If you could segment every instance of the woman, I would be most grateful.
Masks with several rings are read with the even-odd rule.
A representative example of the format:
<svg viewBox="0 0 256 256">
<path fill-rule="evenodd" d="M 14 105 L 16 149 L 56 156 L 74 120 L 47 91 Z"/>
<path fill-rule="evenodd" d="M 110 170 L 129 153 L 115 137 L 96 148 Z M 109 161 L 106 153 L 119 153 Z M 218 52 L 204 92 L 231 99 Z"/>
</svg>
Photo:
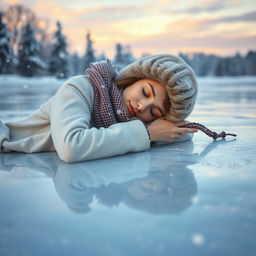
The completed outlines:
<svg viewBox="0 0 256 256">
<path fill-rule="evenodd" d="M 197 84 L 194 73 L 190 67 L 178 56 L 164 54 L 160 55 L 148 56 L 138 60 L 124 68 L 118 74 L 109 60 L 92 64 L 91 68 L 87 70 L 87 75 L 76 76 L 65 82 L 59 89 L 56 94 L 23 121 L 15 122 L 0 123 L 0 152 L 8 152 L 15 151 L 29 153 L 47 151 L 56 151 L 61 159 L 66 162 L 76 162 L 123 154 L 129 152 L 136 152 L 150 149 L 150 142 L 161 141 L 171 142 L 191 139 L 191 135 L 198 129 L 181 128 L 185 123 L 184 119 L 191 113 L 194 106 L 197 93 Z"/>
</svg>

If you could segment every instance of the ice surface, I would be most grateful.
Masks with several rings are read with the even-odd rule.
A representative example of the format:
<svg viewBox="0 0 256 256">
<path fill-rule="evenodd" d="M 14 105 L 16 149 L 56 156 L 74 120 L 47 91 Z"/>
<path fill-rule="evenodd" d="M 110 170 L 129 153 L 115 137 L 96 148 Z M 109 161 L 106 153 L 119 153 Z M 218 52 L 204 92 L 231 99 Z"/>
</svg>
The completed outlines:
<svg viewBox="0 0 256 256">
<path fill-rule="evenodd" d="M 230 132 L 238 134 L 236 139 L 230 138 L 214 141 L 199 131 L 190 142 L 167 144 L 159 144 L 152 147 L 150 151 L 76 164 L 65 164 L 53 153 L 27 154 L 12 153 L 0 155 L 0 255 L 111 255 L 143 255 L 147 256 L 166 255 L 215 255 L 222 256 L 255 255 L 256 212 L 256 78 L 247 77 L 243 78 L 199 78 L 199 97 L 194 111 L 189 120 L 203 123 L 213 130 Z M 50 78 L 22 79 L 18 77 L 0 76 L 0 119 L 19 119 L 36 108 L 56 91 L 63 81 Z"/>
<path fill-rule="evenodd" d="M 54 95 L 59 87 L 65 80 L 59 79 L 54 78 L 56 77 L 45 77 L 37 78 L 39 77 L 27 78 L 14 75 L 0 75 L 0 120 L 6 121 L 13 120 L 17 120 L 21 119 L 26 116 L 34 110 L 38 108 L 39 106 L 53 95 Z"/>
</svg>

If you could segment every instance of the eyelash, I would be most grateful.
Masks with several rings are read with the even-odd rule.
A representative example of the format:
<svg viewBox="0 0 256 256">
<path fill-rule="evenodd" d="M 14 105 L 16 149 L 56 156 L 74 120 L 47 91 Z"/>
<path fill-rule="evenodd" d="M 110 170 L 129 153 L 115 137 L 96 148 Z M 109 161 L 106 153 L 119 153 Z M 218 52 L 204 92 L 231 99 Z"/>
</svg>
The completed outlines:
<svg viewBox="0 0 256 256">
<path fill-rule="evenodd" d="M 144 87 L 143 90 L 143 94 L 145 97 L 149 97 L 148 96 L 146 93 Z M 151 112 L 150 110 L 152 117 L 156 117 L 155 116 L 153 112 L 153 109 L 151 107 Z"/>
<path fill-rule="evenodd" d="M 144 87 L 143 90 L 143 94 L 145 97 L 149 97 L 148 96 L 146 93 Z"/>
</svg>

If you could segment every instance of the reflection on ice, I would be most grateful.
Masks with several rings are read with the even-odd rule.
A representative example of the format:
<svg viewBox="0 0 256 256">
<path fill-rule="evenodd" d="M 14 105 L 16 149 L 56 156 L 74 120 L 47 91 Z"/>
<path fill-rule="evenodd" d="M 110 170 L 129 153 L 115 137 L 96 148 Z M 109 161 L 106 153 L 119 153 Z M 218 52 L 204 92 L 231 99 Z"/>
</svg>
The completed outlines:
<svg viewBox="0 0 256 256">
<path fill-rule="evenodd" d="M 189 166 L 196 163 L 200 162 L 205 156 L 219 145 L 227 142 L 223 141 L 216 141 L 207 145 L 201 153 L 193 153 L 194 143 L 190 141 L 186 142 L 173 144 L 172 152 L 168 151 L 165 144 L 159 145 L 151 150 L 153 152 L 145 152 L 98 160 L 72 164 L 67 164 L 63 162 L 57 157 L 56 153 L 24 154 L 15 153 L 9 154 L 0 154 L 1 170 L 8 170 L 10 179 L 24 179 L 28 178 L 33 179 L 42 177 L 42 174 L 52 178 L 57 192 L 59 196 L 68 207 L 74 212 L 85 213 L 92 210 L 96 202 L 109 208 L 116 207 L 122 203 L 130 208 L 153 214 L 177 214 L 183 212 L 198 200 L 196 196 L 197 192 L 197 183 L 194 175 Z"/>
<path fill-rule="evenodd" d="M 186 170 L 182 171 L 168 172 L 158 171 L 149 172 L 146 176 L 117 183 L 110 181 L 108 185 L 100 184 L 96 187 L 94 182 L 99 183 L 98 180 L 102 178 L 102 173 L 93 174 L 96 169 L 80 166 L 75 168 L 79 168 L 79 173 L 71 167 L 64 165 L 58 171 L 54 179 L 56 190 L 61 198 L 71 210 L 78 212 L 85 212 L 90 210 L 90 204 L 94 199 L 108 207 L 118 206 L 121 202 L 129 207 L 155 214 L 180 213 L 191 205 L 191 198 L 196 192 L 196 182 L 192 173 Z M 105 174 L 103 175 L 107 178 Z"/>
<path fill-rule="evenodd" d="M 184 165 L 177 165 L 173 166 L 173 161 L 170 165 L 162 166 L 160 170 L 155 167 L 156 163 L 159 159 L 150 156 L 148 152 L 137 154 L 133 154 L 109 159 L 105 159 L 83 163 L 67 164 L 59 160 L 54 153 L 34 154 L 30 155 L 18 154 L 1 154 L 0 157 L 2 165 L 0 170 L 9 170 L 10 177 L 15 178 L 23 179 L 28 177 L 35 178 L 39 175 L 33 175 L 29 169 L 30 164 L 34 172 L 44 173 L 52 178 L 57 192 L 60 197 L 72 211 L 81 213 L 90 211 L 93 200 L 110 208 L 123 203 L 127 206 L 132 208 L 154 214 L 176 214 L 181 212 L 188 208 L 192 203 L 191 198 L 195 196 L 197 192 L 197 186 L 195 178 L 192 172 Z M 22 172 L 22 167 L 28 175 L 14 175 L 18 172 Z"/>
</svg>

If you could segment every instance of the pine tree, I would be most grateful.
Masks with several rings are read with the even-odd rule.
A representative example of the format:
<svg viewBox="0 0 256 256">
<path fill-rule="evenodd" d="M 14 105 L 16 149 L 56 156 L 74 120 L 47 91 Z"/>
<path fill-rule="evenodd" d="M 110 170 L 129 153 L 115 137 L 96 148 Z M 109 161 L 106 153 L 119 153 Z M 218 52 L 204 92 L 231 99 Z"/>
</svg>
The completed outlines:
<svg viewBox="0 0 256 256">
<path fill-rule="evenodd" d="M 2 20 L 3 14 L 4 13 L 0 12 L 0 74 L 14 73 L 14 69 L 16 62 L 16 58 L 15 60 L 12 47 L 10 44 L 10 39 L 8 31 L 6 26 L 3 22 Z"/>
<path fill-rule="evenodd" d="M 117 43 L 116 46 L 116 54 L 114 60 L 115 65 L 116 65 L 118 70 L 122 69 L 125 66 L 133 62 L 136 59 L 133 56 L 129 45 L 126 45 L 124 48 L 121 43 Z"/>
<path fill-rule="evenodd" d="M 38 55 L 38 44 L 36 40 L 34 35 L 34 31 L 31 25 L 27 24 L 24 28 L 23 31 L 21 41 L 19 45 L 18 59 L 19 59 L 18 69 L 18 73 L 25 76 L 30 76 L 39 75 L 43 74 L 46 68 L 46 65 L 41 59 Z"/>
<path fill-rule="evenodd" d="M 125 65 L 127 65 L 135 61 L 135 59 L 132 53 L 130 45 L 127 44 L 124 49 L 124 53 L 123 54 Z"/>
<path fill-rule="evenodd" d="M 245 57 L 245 74 L 248 75 L 253 76 L 251 75 L 255 76 L 256 74 L 256 51 L 250 50 Z"/>
<path fill-rule="evenodd" d="M 85 69 L 86 70 L 89 66 L 90 68 L 90 63 L 92 63 L 96 61 L 96 60 L 93 47 L 93 42 L 90 37 L 90 33 L 89 30 L 86 36 L 86 52 L 84 56 L 84 64 L 82 68 L 83 69 L 82 71 L 83 73 Z"/>
<path fill-rule="evenodd" d="M 52 55 L 51 53 L 52 59 L 51 57 L 49 68 L 49 72 L 59 78 L 65 78 L 68 76 L 69 56 L 68 57 L 66 38 L 62 33 L 62 27 L 60 22 L 59 21 L 55 24 L 57 25 L 57 30 L 55 33 L 55 37 L 56 41 L 53 46 Z"/>
<path fill-rule="evenodd" d="M 82 74 L 80 73 L 81 69 L 81 61 L 82 61 L 78 54 L 76 53 L 75 53 L 71 55 L 70 60 L 70 71 L 72 72 L 70 72 L 72 76 L 79 75 L 77 74 Z"/>
<path fill-rule="evenodd" d="M 192 63 L 189 57 L 189 55 L 181 52 L 177 55 L 184 60 L 188 65 L 192 66 Z"/>
<path fill-rule="evenodd" d="M 244 60 L 240 54 L 238 52 L 235 56 L 228 58 L 228 70 L 227 75 L 232 76 L 237 76 L 244 75 L 245 73 L 245 68 Z"/>
<path fill-rule="evenodd" d="M 98 61 L 106 60 L 107 58 L 104 52 L 102 52 L 97 58 Z"/>
<path fill-rule="evenodd" d="M 118 66 L 124 65 L 125 63 L 124 57 L 123 54 L 123 46 L 119 43 L 117 43 L 116 46 L 116 54 L 114 59 L 114 63 Z"/>
</svg>

